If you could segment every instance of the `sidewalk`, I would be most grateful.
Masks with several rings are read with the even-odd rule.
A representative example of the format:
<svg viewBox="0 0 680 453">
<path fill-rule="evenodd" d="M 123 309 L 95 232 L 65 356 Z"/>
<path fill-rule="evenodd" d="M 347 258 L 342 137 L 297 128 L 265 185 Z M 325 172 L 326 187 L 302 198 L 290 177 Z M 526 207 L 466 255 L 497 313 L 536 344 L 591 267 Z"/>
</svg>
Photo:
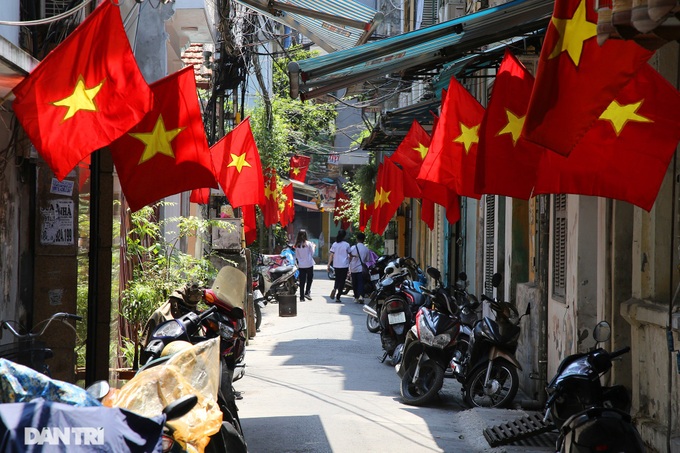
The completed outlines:
<svg viewBox="0 0 680 453">
<path fill-rule="evenodd" d="M 243 399 L 238 401 L 239 413 L 250 453 L 286 452 L 335 453 L 374 452 L 378 453 L 421 452 L 491 452 L 495 453 L 544 452 L 555 451 L 548 445 L 511 446 L 491 448 L 482 433 L 485 428 L 520 418 L 528 413 L 522 410 L 484 409 L 467 409 L 462 400 L 459 383 L 452 379 L 447 379 L 440 393 L 440 401 L 429 407 L 414 407 L 401 404 L 398 378 L 392 367 L 380 362 L 382 351 L 378 335 L 368 332 L 362 305 L 354 303 L 352 294 L 342 296 L 340 304 L 329 298 L 334 283 L 328 279 L 325 264 L 316 266 L 310 301 L 296 302 L 296 316 L 281 317 L 277 303 L 264 308 L 261 330 L 249 343 L 246 352 L 246 376 L 234 384 L 237 391 L 243 392 Z"/>
</svg>

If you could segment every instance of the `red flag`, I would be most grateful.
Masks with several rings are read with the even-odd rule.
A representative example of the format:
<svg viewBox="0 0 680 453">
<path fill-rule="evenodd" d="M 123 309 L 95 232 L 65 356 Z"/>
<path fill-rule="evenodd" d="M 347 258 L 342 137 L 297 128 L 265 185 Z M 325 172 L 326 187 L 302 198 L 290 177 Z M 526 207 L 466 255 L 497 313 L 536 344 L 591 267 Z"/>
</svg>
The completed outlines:
<svg viewBox="0 0 680 453">
<path fill-rule="evenodd" d="M 205 135 L 192 67 L 188 67 L 156 82 L 151 85 L 154 95 L 154 108 L 134 128 L 110 145 L 112 156 L 121 184 L 121 188 L 132 211 L 136 210 L 170 195 L 193 189 L 212 186 L 216 187 L 210 155 Z"/>
<path fill-rule="evenodd" d="M 474 182 L 479 128 L 484 116 L 484 107 L 452 76 L 446 95 L 437 127 L 433 134 L 429 149 L 417 179 L 433 182 L 450 188 L 460 195 L 479 199 L 479 195 L 474 189 Z"/>
<path fill-rule="evenodd" d="M 374 207 L 373 203 L 366 205 L 363 200 L 360 202 L 359 225 L 360 231 L 364 232 L 369 220 L 373 214 L 373 207 Z"/>
<path fill-rule="evenodd" d="M 346 229 L 350 226 L 349 221 L 346 217 L 345 212 L 351 208 L 348 198 L 344 192 L 338 191 L 335 196 L 334 211 L 334 222 L 337 226 L 339 220 L 341 223 L 341 228 Z"/>
<path fill-rule="evenodd" d="M 311 160 L 311 158 L 306 156 L 300 155 L 295 155 L 290 158 L 290 170 L 289 174 L 290 178 L 305 183 L 307 171 Z"/>
<path fill-rule="evenodd" d="M 265 170 L 266 177 L 265 178 L 265 186 L 264 190 L 266 202 L 261 206 L 262 208 L 264 220 L 264 225 L 268 227 L 279 222 L 280 218 L 279 213 L 279 206 L 276 171 L 270 167 Z"/>
<path fill-rule="evenodd" d="M 374 200 L 374 211 L 371 223 L 371 230 L 377 234 L 382 234 L 404 199 L 403 186 L 403 175 L 401 169 L 388 158 L 386 158 L 381 165 L 378 174 L 378 180 Z"/>
<path fill-rule="evenodd" d="M 607 40 L 601 47 L 597 41 L 597 13 L 594 7 L 594 0 L 556 0 L 552 20 L 548 27 L 543 44 L 537 71 L 537 78 L 531 98 L 523 132 L 527 139 L 562 155 L 569 155 L 572 149 L 590 128 L 618 93 L 652 55 L 653 51 L 645 50 L 633 41 Z"/>
<path fill-rule="evenodd" d="M 219 174 L 218 181 L 233 208 L 245 205 L 261 205 L 265 204 L 264 185 L 264 180 L 259 153 L 250 127 L 249 118 L 247 118 L 210 148 L 215 169 Z"/>
<path fill-rule="evenodd" d="M 255 206 L 253 205 L 245 205 L 240 208 L 242 213 L 244 230 L 246 246 L 252 244 L 257 237 Z"/>
<path fill-rule="evenodd" d="M 95 150 L 107 146 L 137 124 L 153 106 L 152 94 L 138 67 L 123 26 L 119 9 L 110 2 L 103 2 L 13 90 L 16 97 L 12 108 L 35 147 L 59 180 L 63 180 L 76 165 Z"/>
<path fill-rule="evenodd" d="M 201 188 L 197 189 L 192 189 L 190 197 L 190 202 L 200 204 L 208 204 L 210 195 L 210 188 Z"/>
<path fill-rule="evenodd" d="M 680 93 L 650 66 L 645 64 L 639 70 L 636 77 L 623 88 L 567 158 L 546 150 L 539 166 L 535 193 L 572 193 L 613 198 L 630 202 L 648 211 L 652 208 L 671 159 L 675 152 L 680 136 Z"/>
<path fill-rule="evenodd" d="M 85 159 L 78 164 L 78 182 L 79 192 L 82 192 L 86 182 L 90 179 L 90 171 L 91 159 L 89 154 Z"/>
<path fill-rule="evenodd" d="M 498 71 L 492 93 L 480 131 L 480 139 L 477 158 L 475 190 L 479 193 L 504 195 L 528 200 L 532 195 L 536 177 L 536 171 L 544 149 L 526 140 L 520 136 L 526 115 L 530 95 L 533 87 L 534 79 L 522 64 L 507 50 Z"/>
<path fill-rule="evenodd" d="M 429 150 L 431 139 L 429 135 L 416 119 L 413 121 L 408 132 L 391 157 L 392 161 L 401 165 L 408 173 L 417 176 L 423 162 Z"/>
<path fill-rule="evenodd" d="M 292 182 L 283 187 L 283 193 L 286 197 L 284 204 L 283 209 L 280 213 L 281 225 L 285 226 L 293 222 L 295 216 L 294 197 L 294 192 Z"/>
</svg>

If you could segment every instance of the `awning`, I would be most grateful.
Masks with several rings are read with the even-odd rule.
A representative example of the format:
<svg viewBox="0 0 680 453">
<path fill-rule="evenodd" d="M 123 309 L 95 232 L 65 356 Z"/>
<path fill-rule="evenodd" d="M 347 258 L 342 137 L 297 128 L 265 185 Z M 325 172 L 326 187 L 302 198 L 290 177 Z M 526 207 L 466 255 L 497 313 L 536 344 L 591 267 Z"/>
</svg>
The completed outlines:
<svg viewBox="0 0 680 453">
<path fill-rule="evenodd" d="M 352 0 L 284 0 L 280 1 L 254 0 L 234 0 L 237 2 L 256 11 L 273 20 L 288 26 L 302 34 L 328 52 L 334 52 L 341 49 L 346 49 L 366 42 L 377 26 L 383 19 L 383 14 Z"/>
<path fill-rule="evenodd" d="M 433 114 L 438 112 L 441 101 L 434 98 L 405 107 L 386 111 L 381 114 L 378 124 L 374 127 L 370 136 L 363 140 L 361 147 L 363 150 L 382 152 L 390 152 L 394 151 L 404 138 L 409 130 L 414 119 L 418 121 L 426 130 L 430 130 L 433 123 Z"/>
<path fill-rule="evenodd" d="M 288 68 L 291 85 L 291 98 L 309 99 L 347 87 L 366 80 L 398 72 L 407 77 L 431 71 L 447 62 L 461 58 L 483 46 L 498 43 L 504 40 L 530 33 L 546 27 L 552 14 L 554 0 L 515 0 L 510 2 L 455 19 L 411 32 L 313 58 L 290 63 Z"/>
</svg>

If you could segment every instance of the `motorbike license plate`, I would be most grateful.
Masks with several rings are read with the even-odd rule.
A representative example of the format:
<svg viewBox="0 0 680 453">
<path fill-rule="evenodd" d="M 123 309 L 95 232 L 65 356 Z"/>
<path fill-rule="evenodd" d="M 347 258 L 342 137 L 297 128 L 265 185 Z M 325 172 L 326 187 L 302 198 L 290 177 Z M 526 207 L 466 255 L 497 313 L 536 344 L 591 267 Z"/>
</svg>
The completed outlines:
<svg viewBox="0 0 680 453">
<path fill-rule="evenodd" d="M 371 281 L 375 281 L 380 279 L 380 275 L 378 274 L 371 274 L 371 278 L 370 276 Z"/>
<path fill-rule="evenodd" d="M 390 325 L 394 324 L 405 323 L 406 320 L 404 312 L 399 312 L 395 313 L 388 313 L 388 321 Z"/>
</svg>

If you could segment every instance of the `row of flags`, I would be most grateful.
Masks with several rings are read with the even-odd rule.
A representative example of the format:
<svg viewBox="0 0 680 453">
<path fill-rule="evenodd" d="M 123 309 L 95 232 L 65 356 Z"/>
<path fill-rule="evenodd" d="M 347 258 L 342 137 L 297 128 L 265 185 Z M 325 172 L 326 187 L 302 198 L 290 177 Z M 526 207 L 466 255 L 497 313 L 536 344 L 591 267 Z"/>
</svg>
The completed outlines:
<svg viewBox="0 0 680 453">
<path fill-rule="evenodd" d="M 631 41 L 608 40 L 601 46 L 596 41 L 596 14 L 592 0 L 557 0 L 539 59 L 536 79 L 508 49 L 498 70 L 486 110 L 453 76 L 443 94 L 440 114 L 430 137 L 416 120 L 395 153 L 380 164 L 373 203 L 360 211 L 360 227 L 362 231 L 370 217 L 372 231 L 380 235 L 405 197 L 422 199 L 422 218 L 432 229 L 431 210 L 433 202 L 445 207 L 448 221 L 454 224 L 460 217 L 459 196 L 480 198 L 484 193 L 526 199 L 538 194 L 566 193 L 606 197 L 627 201 L 648 211 L 652 208 L 671 159 L 680 140 L 680 93 L 646 62 L 654 53 Z"/>
<path fill-rule="evenodd" d="M 132 212 L 178 192 L 192 191 L 191 202 L 207 203 L 211 188 L 221 187 L 232 206 L 242 208 L 247 242 L 252 243 L 256 234 L 255 206 L 260 206 L 267 221 L 288 224 L 294 216 L 292 184 L 285 187 L 286 209 L 279 213 L 275 171 L 271 172 L 266 186 L 258 149 L 247 118 L 215 144 L 209 148 L 204 129 L 193 69 L 188 67 L 148 85 L 142 76 L 126 35 L 119 10 L 111 1 L 102 3 L 14 89 L 13 111 L 37 150 L 61 182 L 78 165 L 88 161 L 90 154 L 103 147 L 110 148 L 126 201 Z M 303 182 L 311 160 L 306 156 L 292 156 L 290 177 Z M 277 210 L 272 215 L 269 208 L 272 198 Z"/>
</svg>

